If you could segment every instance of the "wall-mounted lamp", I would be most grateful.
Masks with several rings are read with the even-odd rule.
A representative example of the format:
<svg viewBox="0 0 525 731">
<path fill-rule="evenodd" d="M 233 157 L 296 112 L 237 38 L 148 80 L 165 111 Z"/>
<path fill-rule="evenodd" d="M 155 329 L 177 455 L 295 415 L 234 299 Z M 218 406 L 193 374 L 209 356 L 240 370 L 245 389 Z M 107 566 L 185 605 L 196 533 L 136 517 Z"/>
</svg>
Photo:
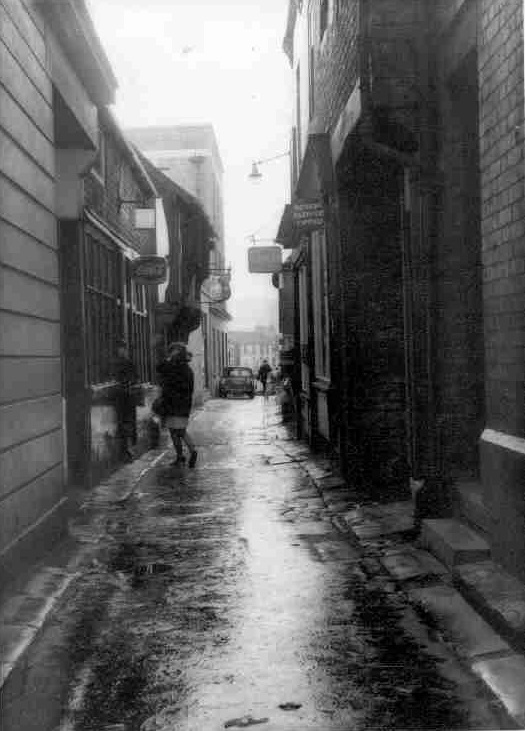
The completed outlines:
<svg viewBox="0 0 525 731">
<path fill-rule="evenodd" d="M 268 158 L 255 161 L 252 164 L 252 169 L 248 177 L 253 180 L 262 178 L 262 174 L 259 169 L 259 165 L 278 159 L 291 156 L 289 150 L 287 152 L 279 154 L 275 156 Z"/>
</svg>

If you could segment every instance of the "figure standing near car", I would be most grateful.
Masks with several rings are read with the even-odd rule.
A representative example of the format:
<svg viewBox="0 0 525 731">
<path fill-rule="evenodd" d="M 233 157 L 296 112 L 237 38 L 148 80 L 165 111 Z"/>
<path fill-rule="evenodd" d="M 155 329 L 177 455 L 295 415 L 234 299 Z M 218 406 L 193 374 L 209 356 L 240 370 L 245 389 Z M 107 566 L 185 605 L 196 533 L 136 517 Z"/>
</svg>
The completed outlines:
<svg viewBox="0 0 525 731">
<path fill-rule="evenodd" d="M 271 373 L 272 369 L 267 360 L 263 359 L 262 363 L 259 369 L 257 378 L 261 383 L 264 396 L 267 392 L 267 383 L 270 372 Z"/>
<path fill-rule="evenodd" d="M 188 422 L 191 410 L 194 386 L 194 375 L 189 363 L 193 355 L 187 350 L 185 343 L 172 343 L 169 348 L 167 358 L 158 366 L 157 371 L 162 392 L 163 423 L 169 430 L 176 453 L 176 459 L 173 464 L 182 464 L 185 460 L 183 445 L 185 443 L 189 453 L 188 467 L 194 467 L 197 459 L 197 452 L 193 441 L 187 431 Z"/>
</svg>

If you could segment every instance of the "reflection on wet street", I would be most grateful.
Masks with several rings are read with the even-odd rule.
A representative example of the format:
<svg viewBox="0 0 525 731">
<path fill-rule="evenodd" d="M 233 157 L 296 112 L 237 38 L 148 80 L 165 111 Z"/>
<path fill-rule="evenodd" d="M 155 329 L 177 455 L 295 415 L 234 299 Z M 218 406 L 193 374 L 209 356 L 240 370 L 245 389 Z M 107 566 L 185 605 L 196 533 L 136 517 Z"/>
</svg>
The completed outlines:
<svg viewBox="0 0 525 731">
<path fill-rule="evenodd" d="M 58 668 L 63 684 L 54 691 L 64 712 L 56 728 L 81 730 L 208 731 L 227 728 L 306 729 L 499 728 L 497 710 L 469 674 L 423 628 L 422 623 L 387 582 L 367 577 L 358 549 L 334 529 L 327 510 L 289 446 L 271 399 L 212 401 L 196 416 L 191 429 L 200 448 L 196 470 L 168 466 L 173 455 L 167 455 L 130 502 L 112 507 L 108 515 L 108 544 L 75 586 L 62 610 L 62 653 Z M 28 710 L 22 726 L 9 725 L 24 712 L 12 700 L 5 730 L 39 728 Z"/>
</svg>

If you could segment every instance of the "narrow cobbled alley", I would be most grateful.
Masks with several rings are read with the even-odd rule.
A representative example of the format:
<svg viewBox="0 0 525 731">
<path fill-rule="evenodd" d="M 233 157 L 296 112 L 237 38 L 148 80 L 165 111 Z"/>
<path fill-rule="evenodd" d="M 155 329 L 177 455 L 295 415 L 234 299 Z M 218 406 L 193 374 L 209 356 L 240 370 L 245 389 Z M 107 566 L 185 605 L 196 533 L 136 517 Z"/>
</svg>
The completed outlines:
<svg viewBox="0 0 525 731">
<path fill-rule="evenodd" d="M 200 450 L 196 469 L 169 466 L 174 456 L 168 446 L 150 457 L 150 468 L 127 498 L 116 499 L 108 486 L 97 489 L 85 514 L 70 523 L 81 553 L 75 575 L 37 638 L 3 688 L 2 731 L 106 731 L 210 731 L 258 726 L 268 731 L 319 730 L 497 728 L 510 727 L 500 704 L 437 638 L 387 578 L 370 575 L 361 547 L 334 525 L 330 513 L 303 466 L 308 450 L 283 430 L 274 400 L 210 400 L 190 424 Z"/>
</svg>

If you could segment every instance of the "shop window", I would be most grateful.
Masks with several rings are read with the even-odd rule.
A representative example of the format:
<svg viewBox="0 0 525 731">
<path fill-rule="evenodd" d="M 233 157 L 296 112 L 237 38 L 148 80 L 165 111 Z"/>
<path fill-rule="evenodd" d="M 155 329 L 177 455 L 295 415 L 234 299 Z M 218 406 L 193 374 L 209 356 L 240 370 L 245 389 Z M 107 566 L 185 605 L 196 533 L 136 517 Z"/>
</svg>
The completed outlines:
<svg viewBox="0 0 525 731">
<path fill-rule="evenodd" d="M 85 242 L 85 294 L 88 380 L 92 384 L 99 384 L 111 380 L 113 367 L 118 340 L 122 337 L 121 322 L 121 293 L 120 256 L 117 249 L 86 233 Z"/>
<path fill-rule="evenodd" d="M 152 382 L 152 369 L 150 345 L 150 320 L 149 322 L 145 285 L 137 284 L 131 277 L 131 263 L 126 260 L 126 290 L 127 294 L 126 301 L 128 339 L 135 368 L 138 377 L 141 382 Z"/>
<path fill-rule="evenodd" d="M 152 367 L 150 349 L 151 340 L 147 298 L 144 285 L 138 285 L 131 277 L 130 261 L 126 260 L 118 247 L 104 238 L 86 233 L 85 240 L 85 302 L 86 320 L 88 381 L 93 385 L 106 383 L 113 380 L 118 343 L 126 334 L 131 354 L 139 379 L 144 383 L 152 380 Z"/>
<path fill-rule="evenodd" d="M 324 232 L 315 232 L 312 236 L 312 270 L 314 337 L 314 348 L 315 374 L 317 378 L 329 379 L 330 375 L 329 350 L 329 313 L 327 272 L 326 259 L 326 244 Z"/>
</svg>

